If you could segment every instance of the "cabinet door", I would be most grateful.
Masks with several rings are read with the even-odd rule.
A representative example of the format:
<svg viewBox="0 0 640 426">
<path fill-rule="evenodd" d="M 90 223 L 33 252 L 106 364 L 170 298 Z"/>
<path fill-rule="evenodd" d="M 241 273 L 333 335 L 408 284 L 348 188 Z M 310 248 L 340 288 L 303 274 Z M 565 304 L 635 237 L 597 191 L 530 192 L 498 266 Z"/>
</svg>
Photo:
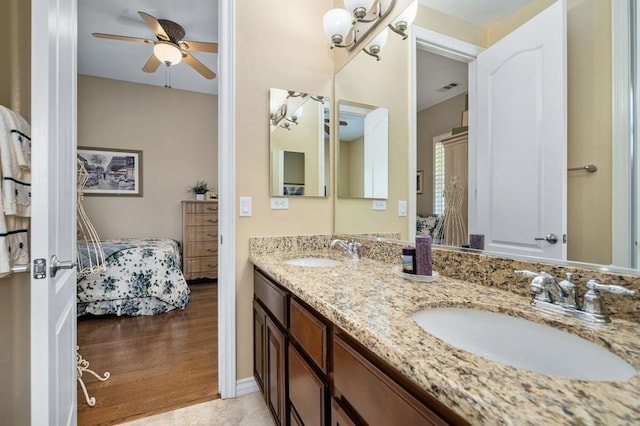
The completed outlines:
<svg viewBox="0 0 640 426">
<path fill-rule="evenodd" d="M 267 404 L 277 424 L 282 425 L 286 425 L 286 375 L 286 337 L 274 322 L 267 315 L 265 321 L 266 344 L 265 351 L 265 361 L 264 384 Z"/>
<path fill-rule="evenodd" d="M 289 397 L 293 413 L 294 409 L 301 421 L 306 426 L 323 426 L 325 422 L 327 386 L 324 383 L 314 372 L 294 346 L 291 343 L 288 347 L 289 358 L 288 363 Z"/>
<path fill-rule="evenodd" d="M 356 426 L 357 423 L 353 420 L 351 418 L 335 399 L 331 399 L 331 426 Z"/>
<path fill-rule="evenodd" d="M 253 306 L 253 310 L 254 326 L 253 330 L 254 334 L 254 376 L 259 387 L 262 393 L 265 394 L 264 381 L 265 362 L 266 326 L 265 322 L 266 316 L 265 312 L 254 299 Z"/>
</svg>

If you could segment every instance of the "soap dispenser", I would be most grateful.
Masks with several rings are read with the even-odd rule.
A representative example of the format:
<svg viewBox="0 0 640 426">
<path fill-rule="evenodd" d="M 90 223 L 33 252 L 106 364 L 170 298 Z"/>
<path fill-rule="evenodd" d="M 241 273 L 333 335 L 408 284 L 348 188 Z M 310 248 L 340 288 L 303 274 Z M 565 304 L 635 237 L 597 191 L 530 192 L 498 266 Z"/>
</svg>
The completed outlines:
<svg viewBox="0 0 640 426">
<path fill-rule="evenodd" d="M 561 281 L 558 285 L 562 288 L 566 296 L 566 301 L 567 302 L 563 303 L 564 307 L 572 309 L 577 309 L 576 297 L 575 284 L 571 281 L 573 274 L 567 272 L 565 275 L 565 279 Z"/>
</svg>

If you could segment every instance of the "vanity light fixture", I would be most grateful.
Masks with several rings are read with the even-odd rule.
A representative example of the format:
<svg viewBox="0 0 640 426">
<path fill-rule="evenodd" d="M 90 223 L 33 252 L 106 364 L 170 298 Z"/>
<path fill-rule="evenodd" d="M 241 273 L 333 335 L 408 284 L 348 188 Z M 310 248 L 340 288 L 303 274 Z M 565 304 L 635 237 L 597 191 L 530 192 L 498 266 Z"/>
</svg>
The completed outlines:
<svg viewBox="0 0 640 426">
<path fill-rule="evenodd" d="M 298 120 L 302 115 L 303 111 L 303 106 L 302 106 L 296 110 L 293 114 L 287 117 L 286 118 L 287 123 L 299 124 Z"/>
<path fill-rule="evenodd" d="M 287 105 L 286 101 L 287 97 L 287 92 L 280 90 L 276 90 L 272 89 L 270 99 L 270 121 L 273 126 L 278 125 L 283 119 L 287 113 Z"/>
<path fill-rule="evenodd" d="M 392 31 L 401 36 L 405 40 L 408 36 L 406 31 L 415 19 L 417 14 L 418 6 L 418 1 L 416 0 L 404 11 L 394 20 L 388 26 Z"/>
<path fill-rule="evenodd" d="M 380 61 L 379 53 L 382 48 L 385 44 L 387 40 L 388 36 L 388 29 L 386 28 L 380 32 L 363 50 L 366 53 L 371 56 L 375 57 L 377 61 Z"/>
<path fill-rule="evenodd" d="M 323 26 L 325 33 L 331 40 L 331 50 L 335 47 L 344 48 L 351 48 L 356 46 L 358 41 L 376 26 L 376 22 L 383 18 L 394 6 L 396 0 L 344 0 L 345 5 L 345 9 L 339 8 L 330 9 L 323 17 Z"/>
</svg>

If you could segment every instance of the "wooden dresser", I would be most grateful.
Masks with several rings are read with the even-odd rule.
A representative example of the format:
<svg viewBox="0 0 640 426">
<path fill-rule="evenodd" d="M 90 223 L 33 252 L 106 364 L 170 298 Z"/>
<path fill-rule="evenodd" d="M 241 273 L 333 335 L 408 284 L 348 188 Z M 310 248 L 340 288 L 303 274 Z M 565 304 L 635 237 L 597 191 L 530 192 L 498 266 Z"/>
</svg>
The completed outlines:
<svg viewBox="0 0 640 426">
<path fill-rule="evenodd" d="M 201 278 L 217 279 L 218 200 L 201 201 L 191 200 L 184 200 L 182 204 L 183 228 L 183 273 L 186 280 Z"/>
</svg>

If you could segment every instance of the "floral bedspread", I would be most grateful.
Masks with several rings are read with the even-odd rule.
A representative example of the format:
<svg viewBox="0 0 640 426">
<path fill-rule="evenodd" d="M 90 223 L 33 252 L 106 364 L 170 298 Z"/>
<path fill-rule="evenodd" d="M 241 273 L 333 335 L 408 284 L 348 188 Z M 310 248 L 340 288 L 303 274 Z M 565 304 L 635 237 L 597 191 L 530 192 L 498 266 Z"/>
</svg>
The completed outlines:
<svg viewBox="0 0 640 426">
<path fill-rule="evenodd" d="M 106 257 L 106 272 L 93 273 L 77 282 L 77 309 L 78 317 L 85 314 L 104 315 L 109 314 L 134 316 L 139 315 L 151 315 L 168 311 L 177 308 L 184 309 L 189 301 L 190 290 L 182 274 L 179 247 L 176 241 L 169 239 L 120 239 L 102 241 Z"/>
</svg>

